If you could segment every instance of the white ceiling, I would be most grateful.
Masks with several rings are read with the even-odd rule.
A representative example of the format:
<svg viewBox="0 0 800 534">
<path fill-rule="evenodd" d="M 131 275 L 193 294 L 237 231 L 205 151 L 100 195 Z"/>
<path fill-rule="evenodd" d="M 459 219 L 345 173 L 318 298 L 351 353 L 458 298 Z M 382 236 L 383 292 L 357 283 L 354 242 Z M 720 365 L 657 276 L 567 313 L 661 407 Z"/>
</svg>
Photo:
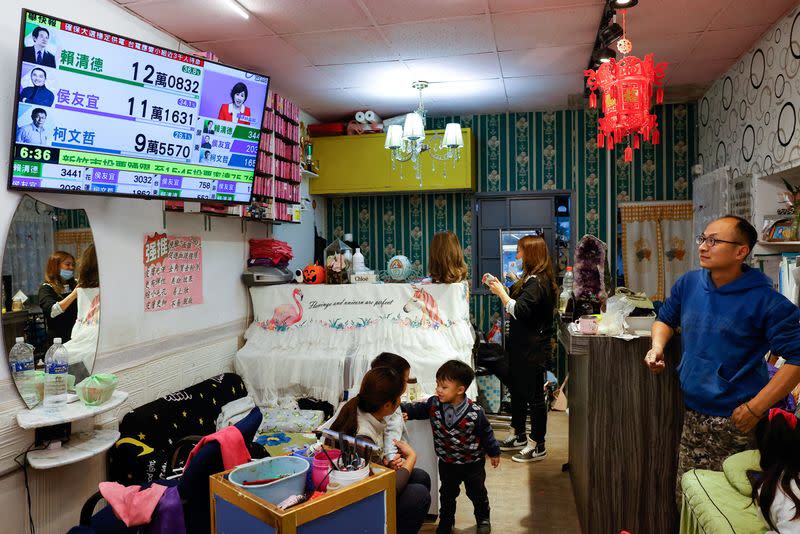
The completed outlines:
<svg viewBox="0 0 800 534">
<path fill-rule="evenodd" d="M 420 78 L 434 83 L 423 93 L 430 114 L 462 114 L 568 108 L 568 96 L 583 93 L 583 70 L 589 61 L 605 0 L 238 0 L 251 14 L 246 21 L 222 0 L 113 0 L 135 14 L 201 50 L 215 52 L 223 62 L 271 75 L 273 89 L 298 103 L 307 112 L 323 120 L 342 118 L 355 110 L 372 109 L 385 117 L 414 109 L 417 96 L 410 83 Z M 694 97 L 729 68 L 774 23 L 796 4 L 796 0 L 642 0 L 627 13 L 628 36 L 634 43 L 634 54 L 653 52 L 657 61 L 669 61 L 666 83 L 673 96 Z"/>
</svg>

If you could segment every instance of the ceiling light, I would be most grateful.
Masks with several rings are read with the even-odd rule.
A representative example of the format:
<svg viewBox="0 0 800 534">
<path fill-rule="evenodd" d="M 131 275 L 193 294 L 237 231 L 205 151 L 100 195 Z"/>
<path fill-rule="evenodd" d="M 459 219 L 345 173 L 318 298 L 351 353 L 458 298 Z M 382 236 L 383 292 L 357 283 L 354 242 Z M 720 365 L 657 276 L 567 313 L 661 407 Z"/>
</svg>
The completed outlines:
<svg viewBox="0 0 800 534">
<path fill-rule="evenodd" d="M 464 143 L 460 123 L 451 123 L 446 125 L 444 137 L 437 133 L 428 144 L 424 143 L 426 134 L 424 127 L 427 112 L 423 104 L 422 91 L 430 85 L 424 81 L 413 82 L 412 87 L 418 91 L 419 101 L 417 110 L 407 114 L 403 126 L 397 125 L 390 125 L 386 133 L 385 148 L 391 151 L 392 168 L 396 168 L 396 164 L 411 161 L 421 189 L 422 183 L 420 157 L 423 152 L 428 152 L 434 161 L 441 161 L 452 160 L 454 165 L 459 160 Z M 444 173 L 446 179 L 446 167 Z"/>
<path fill-rule="evenodd" d="M 611 7 L 615 9 L 626 9 L 634 6 L 638 4 L 638 0 L 613 0 L 611 3 Z"/>
<path fill-rule="evenodd" d="M 610 48 L 606 47 L 601 49 L 597 50 L 593 53 L 593 60 L 602 63 L 607 63 L 616 58 L 616 53 Z"/>
<path fill-rule="evenodd" d="M 229 6 L 229 8 L 236 12 L 238 14 L 245 19 L 249 19 L 250 16 L 248 11 L 243 7 L 235 0 L 223 0 L 225 4 Z"/>
<path fill-rule="evenodd" d="M 608 45 L 612 43 L 621 37 L 622 37 L 624 32 L 622 26 L 615 22 L 612 22 L 600 31 L 600 38 L 604 45 Z"/>
</svg>

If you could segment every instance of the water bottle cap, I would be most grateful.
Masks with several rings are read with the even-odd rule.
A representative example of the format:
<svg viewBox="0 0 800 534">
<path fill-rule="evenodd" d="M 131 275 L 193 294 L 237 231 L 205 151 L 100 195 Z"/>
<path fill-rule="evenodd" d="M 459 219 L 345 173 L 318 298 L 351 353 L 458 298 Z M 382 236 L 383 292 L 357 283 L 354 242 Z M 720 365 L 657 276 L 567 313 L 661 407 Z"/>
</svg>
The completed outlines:
<svg viewBox="0 0 800 534">
<path fill-rule="evenodd" d="M 16 337 L 15 342 L 18 343 L 24 343 L 24 337 Z"/>
<path fill-rule="evenodd" d="M 568 266 L 567 268 L 566 266 L 566 271 L 569 272 L 570 272 L 574 269 L 570 266 Z"/>
<path fill-rule="evenodd" d="M 53 344 L 61 344 L 62 342 L 62 338 L 58 337 L 53 339 Z"/>
<path fill-rule="evenodd" d="M 356 253 L 360 253 L 360 247 L 356 247 Z"/>
</svg>

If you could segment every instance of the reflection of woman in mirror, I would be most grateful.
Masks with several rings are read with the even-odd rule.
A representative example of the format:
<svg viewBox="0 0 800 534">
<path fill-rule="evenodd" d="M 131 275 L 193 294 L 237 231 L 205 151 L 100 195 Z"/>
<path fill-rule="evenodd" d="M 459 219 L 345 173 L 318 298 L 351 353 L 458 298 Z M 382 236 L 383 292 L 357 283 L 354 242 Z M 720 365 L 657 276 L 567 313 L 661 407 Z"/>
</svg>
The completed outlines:
<svg viewBox="0 0 800 534">
<path fill-rule="evenodd" d="M 248 95 L 248 88 L 243 82 L 237 82 L 231 90 L 230 95 L 231 102 L 222 104 L 219 111 L 218 119 L 230 122 L 236 121 L 240 124 L 250 124 L 249 116 L 251 115 L 250 108 L 244 105 Z"/>
<path fill-rule="evenodd" d="M 78 261 L 77 274 L 77 319 L 72 330 L 70 341 L 65 344 L 69 357 L 69 374 L 75 376 L 76 384 L 88 376 L 93 365 L 97 346 L 99 327 L 100 306 L 99 277 L 97 259 L 94 244 L 87 247 L 81 255 Z"/>
<path fill-rule="evenodd" d="M 32 86 L 23 88 L 20 94 L 20 102 L 46 106 L 52 106 L 54 101 L 54 94 L 46 86 L 47 75 L 45 70 L 39 67 L 37 67 L 31 70 L 30 75 Z"/>
<path fill-rule="evenodd" d="M 45 271 L 45 280 L 40 287 L 38 295 L 38 301 L 43 312 L 48 338 L 48 346 L 52 344 L 54 338 L 60 337 L 64 343 L 71 338 L 71 331 L 77 317 L 77 307 L 73 305 L 77 297 L 77 291 L 70 289 L 74 275 L 75 260 L 71 254 L 63 251 L 56 251 L 49 257 Z"/>
</svg>

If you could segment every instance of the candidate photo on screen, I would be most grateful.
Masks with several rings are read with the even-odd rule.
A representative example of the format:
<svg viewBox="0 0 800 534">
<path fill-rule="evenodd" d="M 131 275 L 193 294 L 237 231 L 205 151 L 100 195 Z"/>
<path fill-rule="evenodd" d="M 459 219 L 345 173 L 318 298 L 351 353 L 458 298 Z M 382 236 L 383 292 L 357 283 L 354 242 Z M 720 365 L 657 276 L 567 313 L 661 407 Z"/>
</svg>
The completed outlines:
<svg viewBox="0 0 800 534">
<path fill-rule="evenodd" d="M 54 68 L 56 67 L 55 55 L 50 51 L 52 50 L 50 41 L 51 35 L 51 30 L 42 26 L 34 26 L 30 34 L 26 36 L 23 50 L 22 61 L 42 66 Z"/>
<path fill-rule="evenodd" d="M 21 88 L 19 102 L 49 107 L 53 105 L 55 98 L 54 90 L 47 85 L 51 85 L 48 70 L 52 73 L 57 71 L 37 66 L 32 66 L 23 64 L 23 75 L 20 82 Z"/>
<path fill-rule="evenodd" d="M 203 128 L 203 133 L 206 133 L 210 135 L 214 135 L 215 131 L 214 125 L 214 121 L 209 119 L 205 121 L 204 130 Z"/>
<path fill-rule="evenodd" d="M 51 142 L 51 133 L 52 127 L 48 123 L 48 111 L 42 107 L 21 105 L 17 123 L 18 127 L 16 133 L 16 143 L 44 146 L 50 146 Z"/>
<path fill-rule="evenodd" d="M 209 163 L 213 162 L 213 158 L 212 155 L 211 150 L 205 149 L 206 150 L 201 150 L 200 155 L 200 163 Z"/>
<path fill-rule="evenodd" d="M 218 115 L 218 119 L 229 122 L 235 122 L 239 124 L 244 124 L 249 125 L 251 122 L 251 113 L 250 109 L 245 103 L 248 97 L 248 87 L 242 82 L 238 82 L 230 89 L 230 101 L 221 104 Z"/>
<path fill-rule="evenodd" d="M 204 134 L 202 138 L 201 147 L 201 148 L 205 149 L 209 149 L 212 148 L 212 145 L 209 134 Z"/>
</svg>

